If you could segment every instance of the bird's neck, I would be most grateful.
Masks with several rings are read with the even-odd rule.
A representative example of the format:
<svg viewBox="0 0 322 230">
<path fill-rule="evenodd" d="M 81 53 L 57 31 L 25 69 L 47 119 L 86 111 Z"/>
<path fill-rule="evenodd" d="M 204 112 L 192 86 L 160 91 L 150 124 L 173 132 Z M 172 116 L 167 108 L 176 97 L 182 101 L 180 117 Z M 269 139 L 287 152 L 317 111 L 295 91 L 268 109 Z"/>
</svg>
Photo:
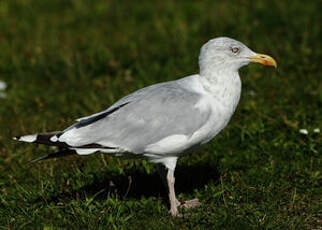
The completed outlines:
<svg viewBox="0 0 322 230">
<path fill-rule="evenodd" d="M 201 82 L 205 90 L 209 92 L 215 99 L 223 105 L 230 108 L 233 112 L 234 111 L 239 101 L 241 92 L 241 81 L 238 73 L 238 69 L 226 68 L 220 68 L 212 67 L 214 68 L 201 69 L 200 74 Z"/>
</svg>

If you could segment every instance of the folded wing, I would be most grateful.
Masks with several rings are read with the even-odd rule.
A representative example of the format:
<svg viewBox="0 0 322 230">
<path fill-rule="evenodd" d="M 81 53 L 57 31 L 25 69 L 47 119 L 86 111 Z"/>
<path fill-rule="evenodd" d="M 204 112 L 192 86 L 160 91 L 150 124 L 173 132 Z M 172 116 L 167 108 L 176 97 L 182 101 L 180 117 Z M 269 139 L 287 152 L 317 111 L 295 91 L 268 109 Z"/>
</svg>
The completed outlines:
<svg viewBox="0 0 322 230">
<path fill-rule="evenodd" d="M 201 100 L 201 95 L 190 90 L 175 82 L 169 82 L 151 86 L 137 91 L 122 99 L 105 111 L 80 119 L 79 122 L 70 127 L 57 136 L 57 141 L 61 142 L 73 147 L 82 146 L 93 146 L 93 152 L 98 145 L 104 148 L 117 149 L 117 151 L 123 151 L 140 154 L 144 152 L 146 147 L 172 135 L 184 135 L 189 137 L 203 126 L 208 119 L 210 112 L 209 108 L 201 110 L 195 105 Z"/>
</svg>

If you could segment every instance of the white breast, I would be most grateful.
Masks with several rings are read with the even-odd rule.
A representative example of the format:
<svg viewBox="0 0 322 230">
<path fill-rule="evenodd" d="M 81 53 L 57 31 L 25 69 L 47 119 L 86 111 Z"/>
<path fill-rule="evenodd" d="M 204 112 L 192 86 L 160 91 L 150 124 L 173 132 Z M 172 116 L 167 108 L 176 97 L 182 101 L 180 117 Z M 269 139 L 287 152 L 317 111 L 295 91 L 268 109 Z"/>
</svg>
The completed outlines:
<svg viewBox="0 0 322 230">
<path fill-rule="evenodd" d="M 173 135 L 159 141 L 159 142 L 149 145 L 145 150 L 145 156 L 149 157 L 153 159 L 168 156 L 178 156 L 182 154 L 187 150 L 197 147 L 206 143 L 213 139 L 228 123 L 239 101 L 241 84 L 235 83 L 231 84 L 227 87 L 218 88 L 216 92 L 210 91 L 205 88 L 199 75 L 193 75 L 189 81 L 190 89 L 203 95 L 202 99 L 194 106 L 201 110 L 211 110 L 211 113 L 207 122 L 198 130 L 190 136 L 184 135 Z M 232 85 L 235 89 L 231 89 Z"/>
<path fill-rule="evenodd" d="M 236 72 L 227 76 L 224 81 L 216 80 L 216 84 L 213 84 L 206 79 L 198 76 L 199 85 L 196 89 L 204 95 L 203 98 L 197 105 L 200 109 L 206 109 L 210 107 L 212 112 L 207 123 L 203 127 L 193 134 L 190 140 L 195 143 L 204 144 L 208 142 L 216 136 L 228 123 L 236 108 L 240 98 L 241 90 L 241 82 L 239 77 L 238 72 Z"/>
</svg>

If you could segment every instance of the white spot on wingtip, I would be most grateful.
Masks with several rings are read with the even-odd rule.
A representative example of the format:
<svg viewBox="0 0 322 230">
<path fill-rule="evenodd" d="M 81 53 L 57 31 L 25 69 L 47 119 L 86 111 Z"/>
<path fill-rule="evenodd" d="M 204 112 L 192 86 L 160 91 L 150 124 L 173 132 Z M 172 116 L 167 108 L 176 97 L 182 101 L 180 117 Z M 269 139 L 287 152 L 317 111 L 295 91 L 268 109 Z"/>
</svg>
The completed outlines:
<svg viewBox="0 0 322 230">
<path fill-rule="evenodd" d="M 55 135 L 56 136 L 52 136 L 50 139 L 51 142 L 57 142 L 58 140 L 57 136 Z"/>
<path fill-rule="evenodd" d="M 315 133 L 320 133 L 320 129 L 318 128 L 316 128 L 312 131 Z"/>
<path fill-rule="evenodd" d="M 36 141 L 37 137 L 37 135 L 35 134 L 33 135 L 29 135 L 23 136 L 18 139 L 20 141 L 28 142 L 32 142 Z"/>
<path fill-rule="evenodd" d="M 73 148 L 75 149 L 72 149 L 76 151 L 78 155 L 88 155 L 98 151 L 100 151 L 100 149 L 81 149 Z"/>
</svg>

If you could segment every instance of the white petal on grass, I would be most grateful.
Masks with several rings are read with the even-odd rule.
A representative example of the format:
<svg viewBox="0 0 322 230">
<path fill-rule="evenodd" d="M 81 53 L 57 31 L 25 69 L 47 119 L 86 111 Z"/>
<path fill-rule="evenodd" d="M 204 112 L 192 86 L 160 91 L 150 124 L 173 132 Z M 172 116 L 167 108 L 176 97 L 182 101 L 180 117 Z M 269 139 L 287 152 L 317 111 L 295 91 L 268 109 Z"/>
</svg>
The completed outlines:
<svg viewBox="0 0 322 230">
<path fill-rule="evenodd" d="M 320 129 L 318 128 L 316 128 L 312 131 L 315 133 L 320 133 Z"/>
<path fill-rule="evenodd" d="M 0 82 L 0 90 L 5 90 L 7 88 L 7 84 L 5 82 L 1 81 Z"/>
<path fill-rule="evenodd" d="M 308 130 L 306 129 L 301 129 L 300 128 L 299 133 L 306 135 L 308 135 Z"/>
<path fill-rule="evenodd" d="M 256 96 L 256 92 L 253 90 L 249 90 L 248 93 L 248 95 L 252 96 Z"/>
<path fill-rule="evenodd" d="M 6 98 L 6 94 L 4 92 L 0 92 L 0 99 L 5 99 Z"/>
</svg>

